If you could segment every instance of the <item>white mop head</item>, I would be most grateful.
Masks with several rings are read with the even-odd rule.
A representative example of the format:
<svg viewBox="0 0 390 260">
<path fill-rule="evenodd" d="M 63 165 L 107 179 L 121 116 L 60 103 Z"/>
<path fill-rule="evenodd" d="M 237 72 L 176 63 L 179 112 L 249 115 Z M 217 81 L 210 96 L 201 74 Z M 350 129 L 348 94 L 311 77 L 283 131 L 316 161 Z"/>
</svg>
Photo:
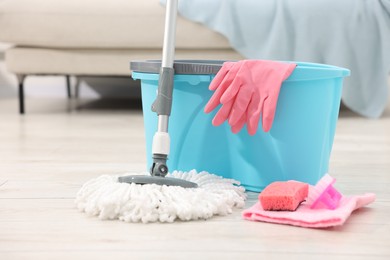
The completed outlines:
<svg viewBox="0 0 390 260">
<path fill-rule="evenodd" d="M 234 207 L 243 208 L 246 197 L 245 190 L 237 180 L 227 179 L 203 171 L 198 173 L 194 170 L 187 172 L 176 171 L 166 176 L 187 180 L 198 184 L 198 188 L 184 188 L 176 186 L 170 186 L 151 184 L 144 185 L 123 183 L 118 182 L 118 176 L 103 175 L 84 184 L 78 193 L 76 199 L 76 204 L 79 209 L 89 215 L 97 216 L 101 219 L 117 219 L 128 222 L 141 222 L 145 223 L 158 221 L 163 222 L 172 222 L 178 219 L 185 221 L 210 218 L 214 215 L 226 215 L 231 213 Z"/>
</svg>

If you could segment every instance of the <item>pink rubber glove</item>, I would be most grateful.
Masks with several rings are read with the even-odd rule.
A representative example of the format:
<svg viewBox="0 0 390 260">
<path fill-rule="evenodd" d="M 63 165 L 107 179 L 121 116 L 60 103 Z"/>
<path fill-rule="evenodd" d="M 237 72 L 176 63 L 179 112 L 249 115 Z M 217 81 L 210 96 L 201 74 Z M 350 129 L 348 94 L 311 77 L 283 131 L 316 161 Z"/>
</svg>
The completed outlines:
<svg viewBox="0 0 390 260">
<path fill-rule="evenodd" d="M 206 106 L 205 109 L 206 114 L 214 109 L 221 103 L 222 107 L 217 113 L 213 120 L 213 125 L 217 126 L 227 120 L 232 127 L 232 131 L 236 133 L 240 131 L 246 122 L 247 124 L 248 133 L 252 135 L 256 133 L 260 116 L 262 115 L 262 121 L 264 132 L 270 131 L 274 117 L 279 93 L 282 82 L 287 79 L 295 68 L 296 64 L 278 62 L 261 60 L 244 60 L 235 63 L 229 62 L 224 64 L 222 68 L 210 85 L 210 90 L 216 90 Z"/>
<path fill-rule="evenodd" d="M 209 86 L 209 90 L 215 91 L 214 93 L 206 105 L 204 110 L 206 113 L 210 113 L 213 110 L 220 104 L 220 100 L 222 96 L 225 92 L 228 87 L 232 84 L 234 80 L 237 80 L 236 76 L 241 66 L 240 62 L 225 62 L 222 67 L 216 75 Z M 222 124 L 226 120 L 227 120 L 231 110 L 233 103 L 233 99 L 232 101 L 222 105 L 216 114 L 212 122 L 213 126 L 218 126 Z"/>
</svg>

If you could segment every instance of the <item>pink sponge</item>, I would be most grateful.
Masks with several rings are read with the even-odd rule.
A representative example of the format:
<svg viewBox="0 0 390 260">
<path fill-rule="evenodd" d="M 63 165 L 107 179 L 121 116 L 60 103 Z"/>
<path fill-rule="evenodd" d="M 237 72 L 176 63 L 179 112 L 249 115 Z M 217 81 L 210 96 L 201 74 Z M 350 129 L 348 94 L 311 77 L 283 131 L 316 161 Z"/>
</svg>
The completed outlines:
<svg viewBox="0 0 390 260">
<path fill-rule="evenodd" d="M 285 182 L 274 182 L 267 186 L 259 195 L 259 199 L 262 206 L 264 210 L 271 210 L 275 211 L 279 210 L 288 211 L 295 211 L 303 200 L 308 196 L 308 189 L 309 185 L 305 183 L 294 181 L 287 181 Z"/>
</svg>

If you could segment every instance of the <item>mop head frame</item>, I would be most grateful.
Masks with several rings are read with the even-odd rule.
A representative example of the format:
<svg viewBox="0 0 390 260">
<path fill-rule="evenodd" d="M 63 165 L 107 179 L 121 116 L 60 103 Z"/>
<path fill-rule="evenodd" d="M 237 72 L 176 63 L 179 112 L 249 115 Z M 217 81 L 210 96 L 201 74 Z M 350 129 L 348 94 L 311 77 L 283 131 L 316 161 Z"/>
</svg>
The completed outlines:
<svg viewBox="0 0 390 260">
<path fill-rule="evenodd" d="M 165 177 L 180 179 L 196 183 L 198 188 L 185 188 L 178 186 L 173 186 L 150 184 L 122 183 L 118 181 L 118 177 L 132 175 L 130 172 L 122 175 L 105 175 L 92 179 L 85 183 L 77 194 L 75 202 L 78 209 L 90 216 L 96 216 L 100 219 L 105 220 L 114 220 L 116 219 L 127 222 L 140 222 L 144 223 L 157 222 L 173 222 L 178 220 L 185 221 L 193 220 L 208 219 L 216 215 L 227 215 L 233 212 L 233 208 L 240 208 L 244 207 L 246 198 L 245 190 L 238 181 L 231 179 L 227 179 L 204 171 L 198 173 L 195 169 L 188 172 L 175 171 Z"/>
<path fill-rule="evenodd" d="M 184 188 L 197 188 L 198 186 L 196 183 L 177 178 L 166 177 L 145 175 L 128 175 L 126 176 L 118 177 L 118 181 L 122 183 L 127 183 L 132 184 L 130 183 L 141 184 L 153 184 L 171 186 L 180 186 Z"/>
</svg>

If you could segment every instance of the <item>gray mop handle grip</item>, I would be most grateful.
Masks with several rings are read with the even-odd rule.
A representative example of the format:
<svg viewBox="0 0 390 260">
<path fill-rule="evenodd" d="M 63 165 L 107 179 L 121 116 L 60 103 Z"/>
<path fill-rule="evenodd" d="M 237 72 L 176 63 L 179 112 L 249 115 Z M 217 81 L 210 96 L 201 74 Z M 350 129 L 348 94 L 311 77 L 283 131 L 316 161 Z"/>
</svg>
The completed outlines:
<svg viewBox="0 0 390 260">
<path fill-rule="evenodd" d="M 174 70 L 173 68 L 174 58 L 175 44 L 176 22 L 177 16 L 178 0 L 168 0 L 167 2 L 165 22 L 165 27 L 163 49 L 163 54 L 159 80 L 157 97 L 152 106 L 152 111 L 157 113 L 160 116 L 170 116 L 172 103 L 173 81 Z M 165 122 L 163 128 L 167 128 L 167 122 Z M 166 121 L 169 119 L 165 118 L 164 120 Z"/>
<path fill-rule="evenodd" d="M 160 70 L 160 76 L 158 86 L 158 90 L 157 97 L 153 104 L 152 105 L 152 111 L 157 113 L 159 115 L 164 115 L 169 116 L 171 113 L 172 101 L 173 83 L 174 69 L 172 68 L 166 67 L 162 67 Z"/>
</svg>

